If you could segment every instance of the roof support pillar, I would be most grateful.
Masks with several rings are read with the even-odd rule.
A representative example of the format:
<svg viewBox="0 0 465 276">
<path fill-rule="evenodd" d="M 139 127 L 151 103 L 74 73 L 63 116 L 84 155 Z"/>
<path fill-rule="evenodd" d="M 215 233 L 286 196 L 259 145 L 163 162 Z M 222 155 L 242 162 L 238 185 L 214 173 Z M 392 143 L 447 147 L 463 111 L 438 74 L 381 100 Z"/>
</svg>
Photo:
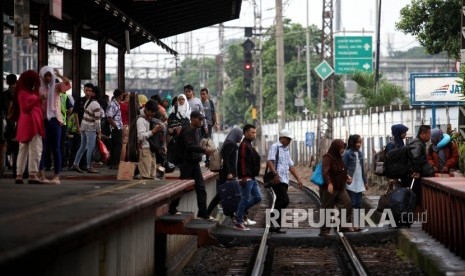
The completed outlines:
<svg viewBox="0 0 465 276">
<path fill-rule="evenodd" d="M 72 41 L 72 77 L 71 75 L 72 82 L 72 95 L 75 100 L 78 100 L 81 96 L 81 88 L 80 61 L 81 39 L 81 28 L 82 24 L 78 24 L 73 26 Z"/>
<path fill-rule="evenodd" d="M 125 85 L 125 52 L 127 52 L 123 49 L 118 49 L 118 59 L 117 63 L 118 69 L 117 67 L 118 84 L 118 88 L 124 91 L 126 90 Z"/>
<path fill-rule="evenodd" d="M 4 61 L 4 30 L 3 26 L 4 18 L 4 12 L 3 5 L 0 5 L 0 22 L 2 22 L 2 33 L 0 37 L 0 60 Z M 3 79 L 4 70 L 3 61 L 0 69 L 2 77 Z M 0 157 L 3 158 L 3 156 Z"/>
<path fill-rule="evenodd" d="M 41 5 L 40 12 L 40 16 L 38 30 L 38 67 L 40 68 L 36 69 L 39 71 L 41 67 L 42 67 L 48 64 L 48 44 L 49 14 L 49 6 L 48 4 L 46 5 Z"/>
<path fill-rule="evenodd" d="M 102 96 L 105 95 L 106 87 L 105 79 L 106 67 L 106 56 L 105 47 L 107 42 L 107 38 L 103 38 L 98 40 L 98 86 L 100 87 L 102 94 Z"/>
</svg>

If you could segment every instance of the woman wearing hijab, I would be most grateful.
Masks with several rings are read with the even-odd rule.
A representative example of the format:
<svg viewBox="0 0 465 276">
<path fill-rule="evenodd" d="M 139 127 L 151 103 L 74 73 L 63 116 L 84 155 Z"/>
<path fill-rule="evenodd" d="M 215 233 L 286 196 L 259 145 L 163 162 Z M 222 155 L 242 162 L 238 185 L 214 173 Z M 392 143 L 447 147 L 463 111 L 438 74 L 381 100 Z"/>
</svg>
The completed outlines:
<svg viewBox="0 0 465 276">
<path fill-rule="evenodd" d="M 217 181 L 217 191 L 219 185 L 223 184 L 227 181 L 232 180 L 237 177 L 237 155 L 238 145 L 242 139 L 243 135 L 243 130 L 237 127 L 232 129 L 226 137 L 220 151 L 221 156 L 223 160 L 223 165 L 219 172 L 219 178 Z M 214 209 L 218 205 L 220 201 L 220 197 L 218 193 L 217 193 L 210 203 L 207 209 L 207 216 L 210 216 Z"/>
<path fill-rule="evenodd" d="M 16 138 L 19 143 L 19 152 L 17 160 L 17 172 L 15 184 L 23 184 L 23 175 L 26 165 L 26 161 L 28 161 L 28 167 L 30 176 L 28 184 L 40 184 L 41 180 L 38 176 L 39 163 L 42 155 L 42 139 L 44 135 L 43 114 L 42 116 L 41 101 L 46 98 L 39 94 L 40 80 L 39 75 L 34 71 L 30 70 L 21 74 L 16 87 L 16 93 L 20 111 L 17 128 L 17 133 Z"/>
<path fill-rule="evenodd" d="M 43 143 L 44 147 L 40 164 L 40 171 L 39 176 L 42 182 L 48 182 L 44 173 L 45 153 L 49 150 L 52 152 L 54 161 L 54 176 L 50 182 L 54 184 L 60 184 L 59 173 L 60 175 L 62 162 L 61 159 L 61 131 L 64 120 L 61 111 L 60 93 L 64 93 L 71 88 L 71 85 L 69 79 L 61 75 L 58 70 L 48 66 L 43 66 L 39 72 L 41 83 L 39 91 L 40 95 L 46 99 L 42 105 L 42 109 L 44 118 L 45 136 Z M 62 82 L 57 82 L 57 77 L 62 79 Z"/>
<path fill-rule="evenodd" d="M 177 135 L 180 131 L 182 126 L 185 124 L 189 123 L 191 109 L 188 102 L 186 97 L 184 94 L 180 94 L 177 98 L 177 105 L 175 105 L 174 104 L 172 113 L 169 115 L 168 120 L 168 133 L 172 136 Z"/>
<path fill-rule="evenodd" d="M 449 173 L 451 169 L 455 169 L 457 166 L 459 158 L 458 148 L 456 143 L 452 142 L 447 134 L 444 134 L 442 130 L 438 128 L 434 128 L 436 129 L 431 130 L 431 144 L 429 147 L 427 157 L 428 161 L 433 167 L 435 173 Z"/>
<path fill-rule="evenodd" d="M 344 163 L 342 157 L 345 149 L 345 145 L 343 141 L 339 139 L 335 139 L 331 144 L 326 154 L 323 156 L 322 167 L 323 176 L 325 184 L 320 187 L 320 196 L 322 204 L 321 203 L 322 212 L 337 207 L 341 213 L 345 209 L 348 216 L 345 221 L 351 221 L 352 208 L 351 200 L 345 187 L 346 183 L 351 183 L 352 179 L 348 174 Z M 324 224 L 320 229 L 320 236 L 324 236 L 329 235 L 330 229 Z M 354 228 L 348 228 L 342 230 L 353 232 Z"/>
</svg>

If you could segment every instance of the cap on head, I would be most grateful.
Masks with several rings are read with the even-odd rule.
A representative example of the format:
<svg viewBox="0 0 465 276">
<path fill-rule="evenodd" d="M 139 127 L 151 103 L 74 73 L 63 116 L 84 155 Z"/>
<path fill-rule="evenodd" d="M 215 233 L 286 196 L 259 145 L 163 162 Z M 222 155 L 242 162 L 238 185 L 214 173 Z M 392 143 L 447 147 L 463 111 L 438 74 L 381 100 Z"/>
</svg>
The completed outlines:
<svg viewBox="0 0 465 276">
<path fill-rule="evenodd" d="M 283 129 L 281 130 L 280 130 L 279 134 L 279 138 L 280 138 L 284 137 L 292 140 L 293 138 L 292 134 L 291 133 L 288 129 Z"/>
<path fill-rule="evenodd" d="M 198 111 L 192 111 L 190 115 L 190 118 L 197 118 L 201 120 L 205 119 L 204 118 L 204 116 Z"/>
</svg>

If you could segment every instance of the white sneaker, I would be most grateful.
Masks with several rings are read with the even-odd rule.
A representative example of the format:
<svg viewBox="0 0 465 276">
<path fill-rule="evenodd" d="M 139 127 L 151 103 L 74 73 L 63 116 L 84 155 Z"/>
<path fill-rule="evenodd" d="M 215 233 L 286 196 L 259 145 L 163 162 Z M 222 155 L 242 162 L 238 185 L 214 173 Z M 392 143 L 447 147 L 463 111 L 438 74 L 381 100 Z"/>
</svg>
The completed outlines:
<svg viewBox="0 0 465 276">
<path fill-rule="evenodd" d="M 252 219 L 247 218 L 244 222 L 245 225 L 251 226 L 256 224 L 256 221 L 250 220 Z"/>
</svg>

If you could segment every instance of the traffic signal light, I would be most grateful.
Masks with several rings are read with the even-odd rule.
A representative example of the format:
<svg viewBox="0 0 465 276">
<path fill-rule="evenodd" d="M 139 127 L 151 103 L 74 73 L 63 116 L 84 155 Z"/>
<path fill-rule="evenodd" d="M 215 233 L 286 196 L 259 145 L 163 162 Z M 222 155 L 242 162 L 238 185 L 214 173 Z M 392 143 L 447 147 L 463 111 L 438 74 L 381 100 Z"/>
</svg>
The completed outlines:
<svg viewBox="0 0 465 276">
<path fill-rule="evenodd" d="M 244 87 L 246 88 L 250 88 L 253 80 L 253 62 L 252 51 L 254 47 L 254 43 L 249 39 L 246 39 L 244 43 L 243 42 L 244 56 L 243 73 L 244 83 Z"/>
</svg>

